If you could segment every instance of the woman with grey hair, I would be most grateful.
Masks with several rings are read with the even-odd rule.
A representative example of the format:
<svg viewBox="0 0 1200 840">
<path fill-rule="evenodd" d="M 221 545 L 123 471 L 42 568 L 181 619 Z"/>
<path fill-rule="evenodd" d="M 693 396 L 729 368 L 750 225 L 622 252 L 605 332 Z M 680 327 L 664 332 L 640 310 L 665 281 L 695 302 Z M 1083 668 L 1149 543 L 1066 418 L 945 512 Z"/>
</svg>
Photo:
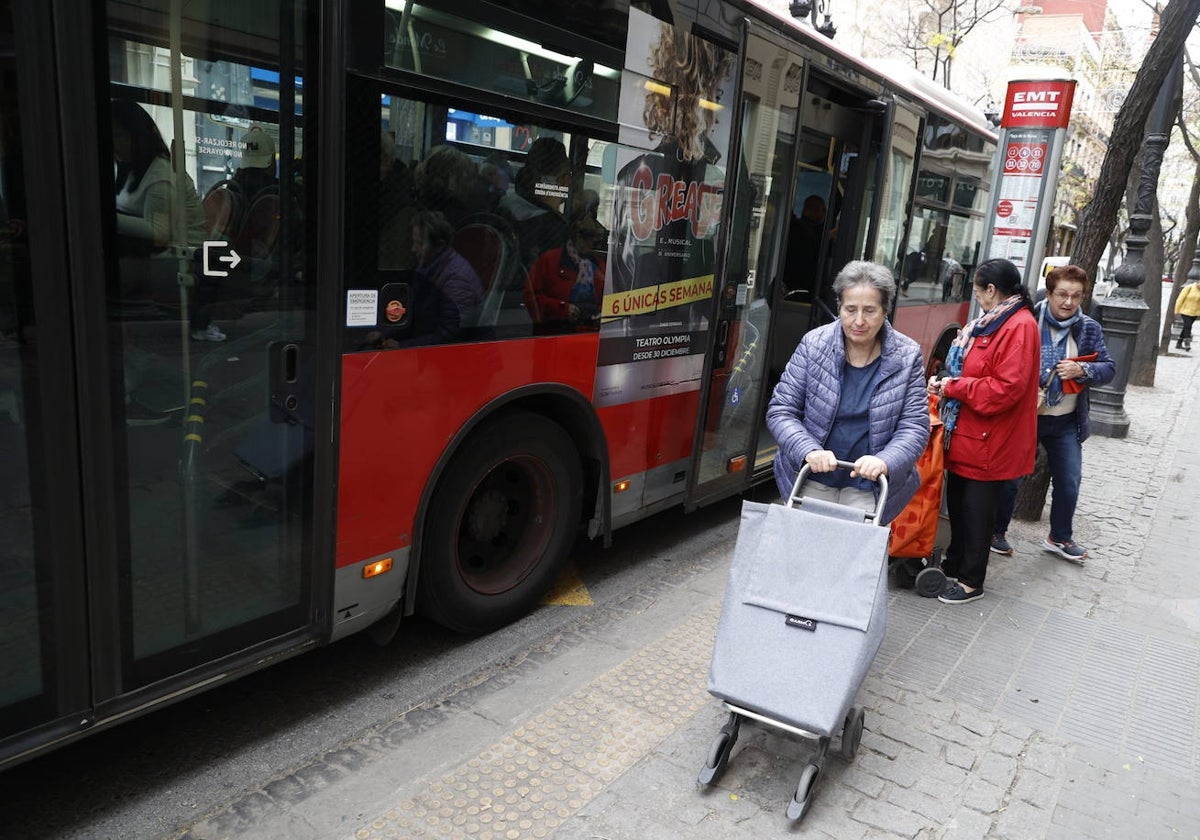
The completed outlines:
<svg viewBox="0 0 1200 840">
<path fill-rule="evenodd" d="M 847 264 L 833 281 L 840 320 L 808 332 L 798 345 L 784 371 L 767 408 L 767 424 L 779 447 L 774 466 L 778 488 L 787 497 L 802 465 L 809 464 L 812 478 L 804 486 L 803 494 L 869 510 L 875 508 L 874 483 L 881 474 L 889 478 L 889 493 L 881 519 L 889 523 L 904 507 L 920 486 L 916 463 L 929 438 L 930 426 L 921 352 L 918 343 L 894 330 L 886 318 L 897 289 L 888 268 L 865 260 Z M 855 465 L 849 473 L 835 469 L 838 459 Z"/>
</svg>

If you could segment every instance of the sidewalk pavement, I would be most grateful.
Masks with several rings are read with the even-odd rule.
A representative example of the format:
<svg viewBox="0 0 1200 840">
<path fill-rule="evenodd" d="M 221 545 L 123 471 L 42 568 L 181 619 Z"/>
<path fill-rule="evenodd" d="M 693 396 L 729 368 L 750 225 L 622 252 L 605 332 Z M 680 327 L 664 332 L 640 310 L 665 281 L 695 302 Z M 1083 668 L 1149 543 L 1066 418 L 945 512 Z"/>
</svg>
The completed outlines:
<svg viewBox="0 0 1200 840">
<path fill-rule="evenodd" d="M 1161 357 L 1155 388 L 1128 388 L 1129 437 L 1092 439 L 1085 445 L 1083 486 L 1074 536 L 1091 554 L 1082 568 L 1040 550 L 1047 523 L 1013 522 L 1014 557 L 992 556 L 985 599 L 953 608 L 893 587 L 889 599 L 888 634 L 858 697 L 867 717 L 861 749 L 850 764 L 831 754 L 807 815 L 797 828 L 784 814 L 814 743 L 745 723 L 727 770 L 714 786 L 700 787 L 695 778 L 727 713 L 706 691 L 706 676 L 732 542 L 719 545 L 677 579 L 639 594 L 606 615 L 435 707 L 415 710 L 369 738 L 290 776 L 265 784 L 260 793 L 195 826 L 185 837 L 444 838 L 558 838 L 562 840 L 675 840 L 679 838 L 757 838 L 795 833 L 827 838 L 1200 838 L 1200 557 L 1200 409 L 1195 396 L 1200 377 L 1192 357 Z"/>
</svg>

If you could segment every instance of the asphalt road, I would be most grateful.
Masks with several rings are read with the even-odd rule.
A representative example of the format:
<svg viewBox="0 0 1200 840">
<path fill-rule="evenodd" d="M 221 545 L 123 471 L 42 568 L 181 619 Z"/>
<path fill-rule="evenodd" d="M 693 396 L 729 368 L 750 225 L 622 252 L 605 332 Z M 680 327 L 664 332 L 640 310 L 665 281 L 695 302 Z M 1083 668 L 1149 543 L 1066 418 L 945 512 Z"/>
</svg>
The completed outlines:
<svg viewBox="0 0 1200 840">
<path fill-rule="evenodd" d="M 482 638 L 464 639 L 418 618 L 404 623 L 391 643 L 381 648 L 357 636 L 292 659 L 225 686 L 109 730 L 0 774 L 0 838 L 169 838 L 283 771 L 304 766 L 316 756 L 361 738 L 417 706 L 444 697 L 513 663 L 550 637 L 587 624 L 605 608 L 646 585 L 699 571 L 702 564 L 714 562 L 712 547 L 734 539 L 741 500 L 731 499 L 686 515 L 678 508 L 616 532 L 612 548 L 582 542 L 575 548 L 573 563 L 595 605 L 579 606 L 547 605 L 507 628 Z"/>
</svg>

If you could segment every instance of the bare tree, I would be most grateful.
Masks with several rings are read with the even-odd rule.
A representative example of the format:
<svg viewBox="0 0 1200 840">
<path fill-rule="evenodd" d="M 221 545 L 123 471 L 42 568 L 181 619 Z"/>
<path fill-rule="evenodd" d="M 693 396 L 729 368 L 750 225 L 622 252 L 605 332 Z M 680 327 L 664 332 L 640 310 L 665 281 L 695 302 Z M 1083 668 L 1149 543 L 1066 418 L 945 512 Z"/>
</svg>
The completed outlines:
<svg viewBox="0 0 1200 840">
<path fill-rule="evenodd" d="M 1109 146 L 1098 177 L 1093 198 L 1082 211 L 1078 231 L 1071 260 L 1093 275 L 1114 227 L 1125 190 L 1125 183 L 1142 142 L 1146 122 L 1157 96 L 1159 88 L 1175 67 L 1186 39 L 1200 15 L 1200 0 L 1170 0 L 1162 12 L 1159 33 L 1151 45 L 1129 92 L 1115 118 Z"/>
<path fill-rule="evenodd" d="M 978 25 L 1012 13 L 1016 5 L 1016 0 L 920 0 L 904 6 L 903 16 L 890 21 L 891 31 L 887 44 L 904 52 L 912 62 L 915 69 L 927 74 L 935 81 L 940 81 L 946 89 L 951 87 L 951 69 L 959 45 Z"/>
<path fill-rule="evenodd" d="M 1200 234 L 1200 150 L 1185 114 L 1195 113 L 1195 102 L 1189 103 L 1194 107 L 1185 107 L 1182 99 L 1176 119 L 1183 143 L 1195 164 L 1195 173 L 1185 211 L 1185 224 L 1179 237 L 1178 256 L 1172 274 L 1173 281 L 1170 299 L 1170 312 L 1174 312 L 1174 306 L 1181 288 L 1185 284 Z M 1200 69 L 1186 49 L 1184 55 L 1185 78 L 1192 82 L 1192 99 L 1200 88 Z M 1161 355 L 1168 352 L 1172 335 L 1173 317 L 1164 318 L 1157 350 Z"/>
</svg>

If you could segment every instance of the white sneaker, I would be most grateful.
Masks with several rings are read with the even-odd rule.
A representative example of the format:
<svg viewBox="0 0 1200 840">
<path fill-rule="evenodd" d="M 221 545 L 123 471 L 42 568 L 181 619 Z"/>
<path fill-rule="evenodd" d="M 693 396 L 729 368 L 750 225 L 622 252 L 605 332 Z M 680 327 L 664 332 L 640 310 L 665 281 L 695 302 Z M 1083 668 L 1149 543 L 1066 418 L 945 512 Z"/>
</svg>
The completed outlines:
<svg viewBox="0 0 1200 840">
<path fill-rule="evenodd" d="M 191 337 L 195 340 L 219 342 L 226 340 L 227 336 L 217 327 L 215 323 L 210 323 L 205 330 L 192 330 Z"/>
</svg>

